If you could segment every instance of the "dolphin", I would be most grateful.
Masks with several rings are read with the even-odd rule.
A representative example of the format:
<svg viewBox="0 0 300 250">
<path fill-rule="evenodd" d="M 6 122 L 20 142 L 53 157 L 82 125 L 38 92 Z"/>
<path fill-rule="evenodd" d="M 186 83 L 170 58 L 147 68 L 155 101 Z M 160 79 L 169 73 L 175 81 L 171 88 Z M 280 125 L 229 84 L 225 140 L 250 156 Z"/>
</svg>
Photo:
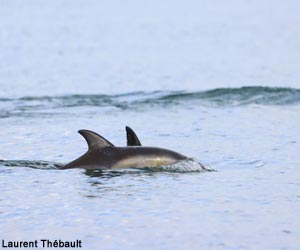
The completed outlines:
<svg viewBox="0 0 300 250">
<path fill-rule="evenodd" d="M 162 148 L 142 146 L 138 138 L 135 133 L 130 127 L 126 127 L 127 137 L 127 147 L 117 147 L 100 135 L 90 130 L 80 130 L 77 132 L 84 137 L 88 145 L 88 151 L 80 157 L 73 161 L 61 167 L 61 169 L 83 168 L 86 169 L 117 169 L 130 168 L 157 167 L 172 164 L 182 160 L 189 159 L 188 157 L 174 151 Z"/>
</svg>

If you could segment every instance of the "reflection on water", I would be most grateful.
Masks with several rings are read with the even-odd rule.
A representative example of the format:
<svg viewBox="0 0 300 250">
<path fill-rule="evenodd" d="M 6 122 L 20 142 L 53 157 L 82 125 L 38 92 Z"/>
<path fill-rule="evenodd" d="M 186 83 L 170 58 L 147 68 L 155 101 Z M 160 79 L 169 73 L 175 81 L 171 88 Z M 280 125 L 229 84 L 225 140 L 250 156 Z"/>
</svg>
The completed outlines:
<svg viewBox="0 0 300 250">
<path fill-rule="evenodd" d="M 100 177 L 104 179 L 106 178 L 110 178 L 117 177 L 121 176 L 125 174 L 137 174 L 141 173 L 141 170 L 129 169 L 125 169 L 127 170 L 115 170 L 117 171 L 111 170 L 85 170 L 85 174 L 90 177 Z"/>
</svg>

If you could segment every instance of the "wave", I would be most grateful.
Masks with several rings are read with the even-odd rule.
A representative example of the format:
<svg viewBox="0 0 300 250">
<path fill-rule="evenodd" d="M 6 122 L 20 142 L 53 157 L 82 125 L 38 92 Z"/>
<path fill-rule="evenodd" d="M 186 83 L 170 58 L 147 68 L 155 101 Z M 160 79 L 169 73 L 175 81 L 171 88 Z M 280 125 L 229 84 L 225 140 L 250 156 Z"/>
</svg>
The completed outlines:
<svg viewBox="0 0 300 250">
<path fill-rule="evenodd" d="M 31 96 L 18 98 L 14 99 L 10 98 L 0 98 L 0 117 L 8 117 L 12 115 L 16 115 L 25 114 L 29 112 L 34 112 L 73 108 L 76 107 L 112 107 L 120 109 L 141 109 L 156 106 L 164 106 L 184 105 L 188 104 L 215 107 L 239 106 L 255 104 L 260 105 L 300 105 L 300 89 L 290 88 L 279 88 L 256 86 L 258 87 L 222 88 L 205 91 L 194 92 L 178 91 L 168 91 L 140 92 L 134 92 L 116 95 L 105 95 L 101 94 L 89 95 L 76 95 L 54 96 Z"/>
</svg>

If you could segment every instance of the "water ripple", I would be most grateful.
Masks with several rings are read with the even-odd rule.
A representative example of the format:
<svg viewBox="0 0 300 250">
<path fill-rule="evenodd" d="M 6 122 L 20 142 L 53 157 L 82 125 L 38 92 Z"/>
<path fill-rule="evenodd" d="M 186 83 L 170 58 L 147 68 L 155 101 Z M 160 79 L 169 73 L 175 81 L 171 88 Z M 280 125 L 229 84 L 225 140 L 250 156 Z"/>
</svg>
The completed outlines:
<svg viewBox="0 0 300 250">
<path fill-rule="evenodd" d="M 0 166 L 11 167 L 26 167 L 36 169 L 42 169 L 46 170 L 51 169 L 59 169 L 63 164 L 58 163 L 54 162 L 45 161 L 35 160 L 0 160 Z"/>
<path fill-rule="evenodd" d="M 146 171 L 147 172 L 174 172 L 178 173 L 191 172 L 198 172 L 215 171 L 211 167 L 203 165 L 203 164 L 196 161 L 197 160 L 189 159 L 187 160 L 179 161 L 179 162 L 169 165 L 158 167 L 131 168 L 127 169 L 115 170 L 114 169 L 110 170 L 86 170 L 86 174 L 92 177 L 105 176 L 118 176 L 124 174 L 128 174 L 128 173 L 132 174 Z M 64 164 L 54 162 L 33 160 L 0 160 L 0 166 L 11 167 L 26 167 L 36 169 L 50 170 L 51 169 L 60 169 Z"/>
</svg>

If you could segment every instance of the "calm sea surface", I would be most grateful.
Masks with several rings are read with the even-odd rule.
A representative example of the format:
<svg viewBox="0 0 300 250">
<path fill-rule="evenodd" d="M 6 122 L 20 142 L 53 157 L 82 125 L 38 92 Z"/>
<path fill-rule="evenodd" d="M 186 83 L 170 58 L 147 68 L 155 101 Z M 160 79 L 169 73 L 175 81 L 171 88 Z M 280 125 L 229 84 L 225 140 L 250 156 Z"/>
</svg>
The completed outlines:
<svg viewBox="0 0 300 250">
<path fill-rule="evenodd" d="M 0 2 L 0 241 L 33 240 L 45 239 L 70 241 L 81 240 L 84 249 L 126 250 L 147 249 L 175 250 L 180 249 L 300 249 L 300 57 L 299 2 L 295 1 L 245 1 L 170 1 L 147 4 L 134 0 L 124 2 L 118 1 L 6 1 Z M 85 152 L 88 146 L 76 130 L 83 129 L 94 130 L 118 146 L 126 145 L 125 125 L 131 126 L 135 130 L 143 145 L 169 148 L 191 157 L 214 171 L 204 171 L 192 165 L 177 164 L 159 169 L 128 169 L 120 171 L 86 171 L 82 169 L 58 170 L 59 166 L 72 160 Z"/>
</svg>

